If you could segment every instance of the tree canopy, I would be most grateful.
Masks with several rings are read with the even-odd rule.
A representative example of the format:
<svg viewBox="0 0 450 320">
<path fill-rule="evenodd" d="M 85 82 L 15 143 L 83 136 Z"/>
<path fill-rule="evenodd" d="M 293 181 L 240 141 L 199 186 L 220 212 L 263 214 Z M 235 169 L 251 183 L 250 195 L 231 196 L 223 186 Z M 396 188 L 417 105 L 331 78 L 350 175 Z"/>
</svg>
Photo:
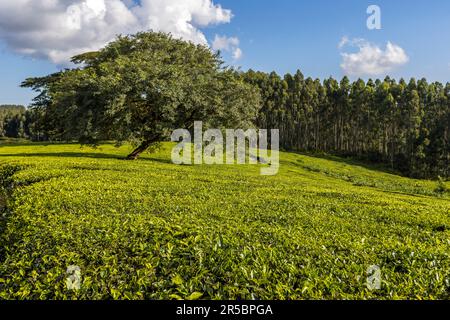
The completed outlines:
<svg viewBox="0 0 450 320">
<path fill-rule="evenodd" d="M 32 88 L 40 93 L 34 100 L 33 108 L 42 113 L 41 124 L 52 137 L 64 140 L 76 139 L 84 143 L 94 144 L 102 140 L 114 140 L 120 143 L 127 141 L 134 143 L 138 146 L 128 159 L 135 159 L 151 145 L 169 137 L 172 131 L 179 128 L 191 129 L 195 120 L 203 121 L 205 127 L 225 128 L 244 127 L 251 127 L 257 116 L 260 104 L 258 89 L 243 81 L 236 71 L 223 65 L 219 55 L 214 53 L 207 47 L 176 39 L 165 33 L 143 32 L 129 36 L 121 36 L 101 50 L 76 56 L 72 60 L 78 67 L 44 77 L 27 79 L 21 86 Z"/>
</svg>

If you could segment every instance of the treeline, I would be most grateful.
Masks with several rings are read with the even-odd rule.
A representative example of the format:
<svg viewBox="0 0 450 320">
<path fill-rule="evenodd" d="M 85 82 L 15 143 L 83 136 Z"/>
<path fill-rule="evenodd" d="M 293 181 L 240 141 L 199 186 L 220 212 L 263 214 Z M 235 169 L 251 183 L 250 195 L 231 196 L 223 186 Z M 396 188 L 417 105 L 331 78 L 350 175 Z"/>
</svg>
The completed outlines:
<svg viewBox="0 0 450 320">
<path fill-rule="evenodd" d="M 307 78 L 299 71 L 294 75 L 288 74 L 282 77 L 275 73 L 256 72 L 251 70 L 240 75 L 245 81 L 258 87 L 261 95 L 261 107 L 256 120 L 256 126 L 260 128 L 280 128 L 280 145 L 284 150 L 293 151 L 321 152 L 357 158 L 366 161 L 384 163 L 393 169 L 411 177 L 423 178 L 450 177 L 450 82 L 445 85 L 438 82 L 428 83 L 425 79 L 417 80 L 413 79 L 397 81 L 388 77 L 383 80 L 358 80 L 352 83 L 346 76 L 339 82 L 332 78 L 321 81 L 317 79 Z M 28 110 L 20 106 L 0 106 L 0 136 L 31 139 L 35 142 L 55 138 L 54 118 L 37 105 Z M 39 102 L 43 97 L 39 96 L 34 100 Z"/>
<path fill-rule="evenodd" d="M 259 87 L 262 98 L 262 107 L 257 120 L 257 126 L 261 128 L 280 128 L 281 148 L 291 151 L 314 151 L 354 157 L 373 162 L 382 162 L 406 175 L 419 178 L 440 176 L 449 178 L 450 155 L 450 84 L 443 85 L 437 82 L 429 83 L 424 79 L 417 81 L 413 78 L 407 82 L 402 79 L 398 82 L 388 77 L 383 80 L 358 80 L 352 83 L 345 77 L 339 82 L 332 78 L 321 81 L 317 79 L 305 78 L 299 70 L 295 75 L 287 74 L 283 78 L 275 73 L 269 74 L 250 70 L 242 75 L 246 81 Z"/>
<path fill-rule="evenodd" d="M 46 135 L 41 131 L 37 130 L 38 117 L 35 110 L 27 110 L 23 105 L 0 105 L 0 138 L 11 138 L 28 139 L 36 141 L 46 140 Z"/>
</svg>

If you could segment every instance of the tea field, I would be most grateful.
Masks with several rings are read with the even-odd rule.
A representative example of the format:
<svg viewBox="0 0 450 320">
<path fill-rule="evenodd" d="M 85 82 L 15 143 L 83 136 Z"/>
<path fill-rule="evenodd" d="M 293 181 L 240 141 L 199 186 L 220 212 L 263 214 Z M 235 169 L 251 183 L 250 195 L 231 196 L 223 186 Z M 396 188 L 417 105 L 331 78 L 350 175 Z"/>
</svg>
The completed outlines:
<svg viewBox="0 0 450 320">
<path fill-rule="evenodd" d="M 261 176 L 258 166 L 245 165 L 223 166 L 177 166 L 170 162 L 171 144 L 164 144 L 161 150 L 133 162 L 121 160 L 132 148 L 104 145 L 97 149 L 82 148 L 78 145 L 49 145 L 25 144 L 0 146 L 0 183 L 2 187 L 0 225 L 0 299 L 450 299 L 450 195 L 442 190 L 450 184 L 409 179 L 337 158 L 322 158 L 282 152 L 280 172 L 275 176 Z M 71 290 L 66 286 L 68 266 L 79 266 L 81 274 L 80 290 Z M 368 268 L 372 266 L 380 267 L 381 285 L 379 289 L 367 287 Z"/>
</svg>

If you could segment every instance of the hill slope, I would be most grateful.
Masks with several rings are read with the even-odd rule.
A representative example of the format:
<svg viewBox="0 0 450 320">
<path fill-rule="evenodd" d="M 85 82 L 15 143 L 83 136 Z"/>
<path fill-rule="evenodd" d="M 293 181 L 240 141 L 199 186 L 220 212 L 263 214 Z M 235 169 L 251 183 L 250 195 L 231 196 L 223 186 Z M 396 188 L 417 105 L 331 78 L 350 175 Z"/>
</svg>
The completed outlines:
<svg viewBox="0 0 450 320">
<path fill-rule="evenodd" d="M 286 153 L 282 153 L 280 173 L 274 177 L 260 176 L 258 166 L 175 166 L 170 161 L 170 144 L 165 144 L 163 150 L 134 162 L 120 160 L 130 151 L 128 146 L 117 149 L 107 145 L 95 150 L 74 145 L 29 145 L 0 147 L 0 180 L 9 196 L 0 225 L 0 298 L 65 299 L 145 298 L 150 299 L 191 298 L 221 299 L 398 298 L 450 298 L 450 201 L 448 197 L 435 195 L 436 182 L 409 179 L 342 162 Z M 82 289 L 70 292 L 66 287 L 67 268 L 72 265 L 81 267 Z M 366 281 L 368 268 L 375 265 L 381 269 L 381 290 L 368 290 Z"/>
</svg>

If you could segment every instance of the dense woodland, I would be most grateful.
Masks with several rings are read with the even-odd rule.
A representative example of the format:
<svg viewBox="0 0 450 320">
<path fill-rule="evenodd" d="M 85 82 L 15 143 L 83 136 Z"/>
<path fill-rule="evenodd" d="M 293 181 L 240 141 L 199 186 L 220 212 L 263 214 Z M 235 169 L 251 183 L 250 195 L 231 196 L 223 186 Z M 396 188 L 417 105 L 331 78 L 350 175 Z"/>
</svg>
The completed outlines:
<svg viewBox="0 0 450 320">
<path fill-rule="evenodd" d="M 26 109 L 24 106 L 16 105 L 0 105 L 0 137 L 25 138 L 26 136 L 25 128 L 27 123 L 26 114 Z"/>
<path fill-rule="evenodd" d="M 38 122 L 37 112 L 31 109 L 27 109 L 21 105 L 0 105 L 0 138 L 11 138 L 28 139 L 38 141 L 47 140 L 46 135 L 42 132 L 37 130 Z"/>
<path fill-rule="evenodd" d="M 371 162 L 381 162 L 406 175 L 419 178 L 428 177 L 449 177 L 450 157 L 450 84 L 443 85 L 437 82 L 429 83 L 424 79 L 417 81 L 413 78 L 407 82 L 402 79 L 398 82 L 388 77 L 384 80 L 369 81 L 358 80 L 352 83 L 345 77 L 339 82 L 331 78 L 322 81 L 304 77 L 299 70 L 295 75 L 287 74 L 282 78 L 275 73 L 269 74 L 250 70 L 243 75 L 246 81 L 256 85 L 261 89 L 262 105 L 257 121 L 257 126 L 261 128 L 280 128 L 281 148 L 291 151 L 306 151 L 323 152 L 359 158 Z"/>
</svg>

